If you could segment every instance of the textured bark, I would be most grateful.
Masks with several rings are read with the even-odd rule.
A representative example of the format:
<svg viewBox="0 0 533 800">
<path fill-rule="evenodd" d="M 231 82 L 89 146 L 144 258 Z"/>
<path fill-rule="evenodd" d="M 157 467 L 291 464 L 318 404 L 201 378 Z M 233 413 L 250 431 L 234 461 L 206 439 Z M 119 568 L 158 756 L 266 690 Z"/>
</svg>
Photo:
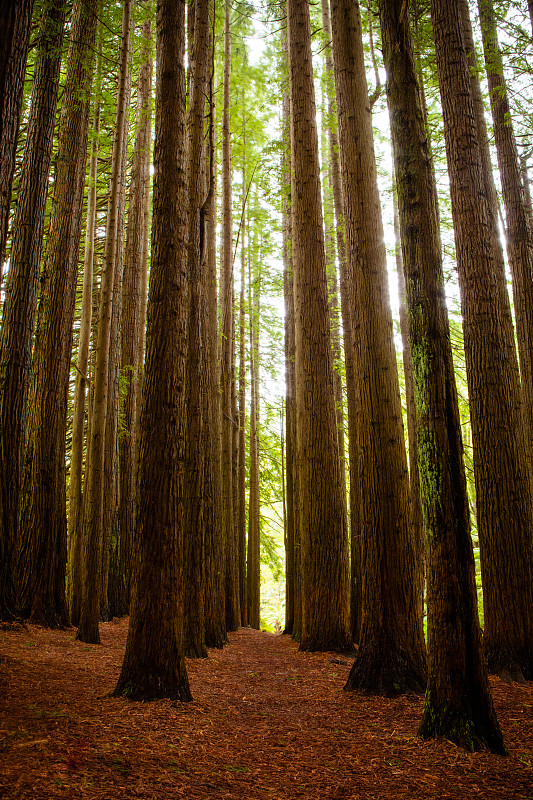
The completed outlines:
<svg viewBox="0 0 533 800">
<path fill-rule="evenodd" d="M 533 459 L 533 245 L 531 223 L 522 186 L 519 159 L 513 127 L 501 54 L 499 48 L 494 8 L 491 0 L 478 0 L 486 68 L 489 87 L 495 142 L 502 188 L 502 194 L 506 220 L 506 238 L 508 259 L 512 277 L 513 294 L 521 383 L 521 393 L 527 452 L 531 470 Z"/>
<path fill-rule="evenodd" d="M 409 453 L 410 501 L 410 524 L 412 528 L 415 542 L 416 560 L 418 568 L 420 614 L 423 614 L 423 604 L 425 581 L 426 543 L 422 525 L 422 511 L 421 507 L 416 430 L 416 416 L 414 392 L 413 368 L 408 331 L 408 321 L 405 270 L 400 238 L 397 192 L 396 186 L 393 200 L 394 206 L 394 225 L 396 252 L 396 264 L 398 284 L 400 327 L 403 349 L 403 359 L 405 386 Z"/>
<path fill-rule="evenodd" d="M 23 538 L 20 556 L 20 569 L 23 582 L 23 614 L 50 626 L 68 623 L 65 593 L 66 554 L 66 475 L 65 460 L 67 405 L 77 275 L 86 160 L 96 24 L 96 0 L 74 3 L 71 25 L 71 37 L 67 59 L 67 72 L 59 125 L 59 139 L 49 231 L 46 246 L 32 368 L 24 493 L 21 503 L 21 534 Z"/>
<path fill-rule="evenodd" d="M 132 580 L 130 621 L 125 656 L 115 694 L 137 699 L 168 697 L 185 701 L 191 699 L 183 654 L 183 573 L 182 569 L 183 525 L 181 498 L 184 455 L 184 385 L 186 373 L 187 292 L 186 246 L 185 101 L 185 5 L 183 0 L 158 0 L 156 35 L 157 63 L 154 162 L 157 166 L 154 176 L 151 273 L 148 316 L 146 364 L 144 374 L 140 437 L 139 511 L 137 516 L 135 558 Z"/>
<path fill-rule="evenodd" d="M 409 522 L 409 488 L 399 388 L 386 267 L 386 259 L 373 142 L 371 113 L 365 76 L 359 6 L 346 0 L 333 0 L 331 9 L 346 231 L 349 260 L 352 265 L 357 306 L 357 327 L 355 341 L 359 379 L 359 423 L 358 428 L 361 484 L 360 525 L 361 544 L 362 614 L 359 652 L 345 688 L 388 694 L 421 690 L 425 684 L 425 649 L 419 600 L 418 571 L 414 538 Z"/>
<path fill-rule="evenodd" d="M 194 0 L 194 30 L 189 75 L 190 81 L 189 100 L 187 163 L 188 195 L 188 242 L 187 249 L 189 292 L 189 314 L 186 397 L 187 411 L 187 432 L 184 483 L 184 575 L 187 592 L 185 596 L 184 617 L 185 623 L 184 632 L 185 652 L 188 657 L 206 657 L 204 611 L 205 587 L 205 442 L 204 427 L 207 423 L 204 413 L 205 374 L 207 367 L 205 346 L 205 316 L 202 312 L 205 301 L 201 277 L 203 222 L 201 210 L 205 197 L 205 166 L 203 154 L 205 103 L 208 76 L 209 0 Z"/>
<path fill-rule="evenodd" d="M 225 613 L 225 596 L 223 534 L 224 526 L 221 483 L 221 425 L 219 383 L 216 255 L 216 189 L 214 131 L 213 61 L 212 60 L 209 96 L 210 104 L 209 149 L 209 172 L 210 196 L 205 207 L 206 267 L 203 272 L 206 301 L 206 336 L 207 362 L 205 395 L 208 403 L 207 415 L 209 436 L 206 481 L 206 516 L 205 563 L 206 579 L 205 602 L 205 633 L 207 646 L 221 648 L 226 640 Z M 213 60 L 213 49 L 210 54 Z"/>
<path fill-rule="evenodd" d="M 361 622 L 360 522 L 359 517 L 361 500 L 360 489 L 358 438 L 357 430 L 359 409 L 359 395 L 356 383 L 354 313 L 356 306 L 352 265 L 346 247 L 344 231 L 344 207 L 340 163 L 336 105 L 330 97 L 328 106 L 329 126 L 329 142 L 333 195 L 336 225 L 337 249 L 339 262 L 341 311 L 342 316 L 347 400 L 349 463 L 350 484 L 349 488 L 350 520 L 350 547 L 351 551 L 350 568 L 350 607 L 351 633 L 355 642 L 359 642 Z M 322 18 L 324 34 L 326 69 L 333 92 L 334 70 L 331 40 L 332 40 L 329 0 L 322 0 Z"/>
<path fill-rule="evenodd" d="M 145 244 L 144 223 L 146 196 L 149 191 L 149 160 L 151 124 L 152 56 L 152 44 L 151 21 L 147 19 L 142 26 L 142 49 L 137 89 L 137 107 L 136 132 L 132 164 L 126 244 L 122 292 L 121 356 L 121 378 L 125 385 L 121 431 L 119 442 L 120 486 L 119 532 L 116 586 L 113 613 L 119 616 L 126 614 L 129 606 L 129 590 L 131 574 L 132 545 L 135 526 L 137 425 L 137 404 L 139 375 L 142 364 L 141 358 L 144 329 L 141 325 L 141 308 L 143 288 L 143 261 Z"/>
<path fill-rule="evenodd" d="M 490 214 L 485 199 L 481 161 L 476 137 L 468 67 L 457 7 L 433 0 L 432 12 L 443 113 L 459 278 L 462 297 L 463 328 L 472 432 L 478 530 L 480 541 L 485 617 L 484 645 L 491 669 L 532 678 L 533 583 L 531 547 L 532 511 L 529 472 L 523 445 L 522 421 L 520 415 L 516 357 L 511 361 L 504 334 L 494 275 L 494 258 L 490 238 L 483 234 L 490 227 Z"/>
<path fill-rule="evenodd" d="M 302 554 L 302 627 L 300 646 L 302 650 L 348 650 L 351 646 L 349 631 L 349 582 L 347 524 L 340 480 L 340 468 L 336 424 L 322 210 L 320 192 L 319 159 L 310 39 L 309 9 L 305 0 L 287 0 L 291 117 L 291 197 L 295 313 L 295 357 L 297 436 L 300 501 L 300 530 Z"/>
<path fill-rule="evenodd" d="M 470 72 L 470 86 L 474 111 L 475 126 L 480 153 L 485 194 L 490 222 L 489 235 L 493 251 L 494 277 L 500 311 L 502 329 L 510 367 L 514 372 L 513 381 L 519 381 L 514 328 L 509 294 L 504 256 L 500 235 L 500 211 L 498 193 L 495 185 L 490 146 L 485 115 L 485 102 L 479 78 L 481 68 L 478 62 L 473 36 L 468 0 L 458 0 L 458 4 L 464 41 Z M 520 396 L 516 395 L 516 400 L 520 404 Z"/>
<path fill-rule="evenodd" d="M 238 397 L 238 497 L 238 519 L 237 524 L 238 544 L 239 582 L 241 621 L 241 626 L 245 627 L 248 623 L 247 610 L 246 545 L 246 493 L 245 489 L 246 481 L 246 356 L 245 352 L 246 336 L 245 315 L 246 253 L 246 128 L 244 115 L 243 121 L 242 136 L 243 143 L 242 190 L 241 238 L 241 279 L 239 313 L 239 374 Z"/>
<path fill-rule="evenodd" d="M 94 393 L 89 442 L 85 505 L 83 565 L 83 591 L 79 625 L 76 637 L 83 642 L 100 643 L 98 624 L 99 620 L 100 580 L 102 568 L 105 445 L 109 382 L 110 342 L 115 283 L 120 173 L 124 143 L 124 133 L 131 11 L 131 0 L 123 0 L 122 37 L 119 62 L 118 94 L 110 180 L 109 199 L 107 214 L 106 239 L 101 281 L 94 376 Z"/>
<path fill-rule="evenodd" d="M 119 456 L 120 368 L 120 334 L 122 326 L 122 305 L 124 254 L 127 168 L 127 151 L 130 103 L 131 99 L 131 73 L 127 75 L 126 98 L 126 120 L 123 132 L 124 137 L 119 178 L 119 193 L 117 213 L 117 228 L 113 300 L 110 335 L 106 424 L 105 433 L 103 514 L 102 519 L 102 567 L 100 575 L 100 620 L 107 621 L 114 615 L 115 589 L 117 545 L 120 533 L 119 522 L 120 495 Z"/>
<path fill-rule="evenodd" d="M 383 54 L 387 73 L 387 90 L 397 185 L 402 248 L 406 280 L 409 334 L 414 374 L 418 457 L 424 530 L 428 540 L 428 631 L 429 677 L 420 735 L 427 737 L 443 736 L 468 749 L 485 744 L 500 753 L 505 749 L 494 711 L 482 650 L 477 608 L 474 565 L 459 413 L 445 297 L 435 184 L 416 75 L 408 17 L 403 14 L 401 0 L 380 0 Z"/>
<path fill-rule="evenodd" d="M 294 359 L 295 338 L 294 321 L 294 305 L 290 195 L 291 171 L 290 142 L 290 101 L 288 85 L 288 56 L 286 32 L 286 26 L 282 33 L 283 63 L 286 85 L 283 95 L 282 116 L 283 146 L 281 164 L 283 185 L 282 206 L 283 261 L 284 269 L 284 303 L 285 309 L 284 328 L 285 373 L 286 393 L 285 401 L 286 425 L 286 542 L 286 615 L 284 632 L 299 640 L 301 633 L 300 550 L 299 546 L 298 499 L 298 486 L 296 452 L 295 364 Z"/>
<path fill-rule="evenodd" d="M 253 277 L 249 263 L 249 300 L 250 332 L 250 383 L 251 397 L 250 420 L 250 464 L 249 487 L 248 532 L 247 567 L 246 573 L 247 583 L 247 607 L 248 625 L 253 628 L 260 629 L 260 494 L 259 471 L 259 437 L 258 433 L 259 415 L 259 335 L 260 313 L 260 274 Z"/>
<path fill-rule="evenodd" d="M 230 120 L 230 70 L 231 64 L 230 9 L 226 0 L 225 11 L 225 42 L 222 141 L 222 252 L 221 275 L 221 392 L 220 397 L 221 411 L 222 461 L 222 493 L 224 520 L 225 566 L 225 603 L 226 627 L 228 631 L 236 630 L 241 622 L 238 606 L 233 498 L 233 427 L 232 380 L 234 373 L 233 357 L 234 353 L 233 274 L 231 177 Z"/>
<path fill-rule="evenodd" d="M 89 353 L 92 319 L 94 255 L 96 228 L 97 178 L 100 121 L 101 113 L 101 72 L 102 58 L 99 52 L 97 67 L 95 94 L 95 101 L 87 199 L 86 229 L 81 314 L 76 371 L 72 431 L 71 458 L 69 480 L 69 504 L 68 535 L 67 598 L 70 620 L 73 625 L 79 624 L 82 593 L 82 561 L 84 440 L 86 413 L 86 393 L 89 386 Z"/>
<path fill-rule="evenodd" d="M 21 179 L 13 228 L 9 276 L 3 310 L 0 340 L 0 613 L 0 619 L 11 619 L 16 611 L 16 591 L 14 586 L 15 556 L 18 539 L 18 517 L 23 465 L 29 382 L 46 208 L 57 105 L 59 77 L 64 26 L 65 4 L 62 0 L 48 0 L 43 8 L 39 31 L 39 42 L 32 93 L 32 100 Z"/>
<path fill-rule="evenodd" d="M 1 0 L 0 5 L 0 287 L 2 282 L 2 276 L 7 236 L 12 183 L 20 117 L 22 105 L 24 81 L 34 0 Z"/>
</svg>

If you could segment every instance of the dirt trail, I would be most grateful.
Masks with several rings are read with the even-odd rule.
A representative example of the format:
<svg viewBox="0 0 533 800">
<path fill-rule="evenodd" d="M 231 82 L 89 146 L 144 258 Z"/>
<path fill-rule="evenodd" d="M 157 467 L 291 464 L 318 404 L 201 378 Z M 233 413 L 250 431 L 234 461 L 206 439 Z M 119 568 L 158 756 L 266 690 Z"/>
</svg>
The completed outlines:
<svg viewBox="0 0 533 800">
<path fill-rule="evenodd" d="M 250 800 L 320 799 L 435 798 L 451 800 L 466 798 L 533 800 L 533 686 L 506 685 L 498 679 L 493 680 L 495 701 L 511 756 L 504 759 L 485 753 L 467 754 L 447 742 L 423 742 L 415 736 L 423 702 L 422 698 L 381 699 L 341 691 L 351 665 L 334 663 L 335 654 L 301 654 L 289 638 L 245 629 L 230 635 L 230 646 L 209 653 L 209 659 L 187 662 L 194 703 L 176 704 L 166 701 L 139 704 L 109 697 L 119 675 L 127 629 L 127 620 L 101 625 L 102 645 L 97 647 L 74 641 L 74 632 L 4 627 L 0 633 L 0 798 L 80 798 L 110 800 L 117 798 L 246 798 Z"/>
</svg>

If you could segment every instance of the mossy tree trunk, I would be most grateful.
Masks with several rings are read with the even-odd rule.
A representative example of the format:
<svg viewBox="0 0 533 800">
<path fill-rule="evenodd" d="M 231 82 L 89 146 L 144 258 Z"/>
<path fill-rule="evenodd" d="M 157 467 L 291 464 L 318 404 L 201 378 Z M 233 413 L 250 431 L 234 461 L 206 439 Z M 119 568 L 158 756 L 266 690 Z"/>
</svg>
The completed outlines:
<svg viewBox="0 0 533 800">
<path fill-rule="evenodd" d="M 483 744 L 500 753 L 505 750 L 494 710 L 482 651 L 475 582 L 474 565 L 459 413 L 444 289 L 436 191 L 416 75 L 408 17 L 403 14 L 401 0 L 380 0 L 383 51 L 387 74 L 387 90 L 397 185 L 402 248 L 406 280 L 409 332 L 414 376 L 418 459 L 423 523 L 428 543 L 428 650 L 429 672 L 425 706 L 419 733 L 426 738 L 442 736 L 469 750 Z"/>
</svg>

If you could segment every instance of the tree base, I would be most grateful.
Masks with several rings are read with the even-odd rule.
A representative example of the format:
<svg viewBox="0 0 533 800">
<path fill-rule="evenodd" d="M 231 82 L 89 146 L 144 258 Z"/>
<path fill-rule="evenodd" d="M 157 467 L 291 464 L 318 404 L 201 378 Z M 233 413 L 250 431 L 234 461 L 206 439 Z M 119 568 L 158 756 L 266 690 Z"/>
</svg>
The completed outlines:
<svg viewBox="0 0 533 800">
<path fill-rule="evenodd" d="M 163 675 L 141 671 L 124 669 L 113 693 L 114 697 L 122 697 L 136 701 L 152 701 L 160 699 L 170 699 L 182 702 L 189 702 L 193 699 L 191 694 L 187 675 L 183 659 L 180 659 L 178 665 Z"/>
<path fill-rule="evenodd" d="M 76 640 L 89 644 L 101 644 L 98 623 L 89 623 L 85 621 L 82 614 L 80 621 L 80 624 L 75 637 Z"/>
<path fill-rule="evenodd" d="M 450 741 L 468 752 L 474 752 L 486 747 L 494 753 L 503 756 L 508 754 L 503 741 L 503 737 L 499 728 L 492 720 L 474 720 L 474 715 L 471 711 L 451 708 L 447 705 L 441 706 L 437 705 L 432 701 L 430 692 L 428 692 L 420 725 L 418 731 L 418 735 L 425 739 L 433 739 L 442 738 Z"/>
<path fill-rule="evenodd" d="M 487 646 L 484 642 L 485 655 L 489 674 L 497 675 L 509 682 L 523 683 L 533 680 L 533 651 L 523 647 L 512 651 L 508 648 Z"/>
<path fill-rule="evenodd" d="M 344 687 L 344 691 L 360 691 L 372 695 L 392 697 L 404 694 L 423 694 L 426 687 L 426 670 L 425 661 L 422 656 L 416 664 L 401 650 L 392 651 L 377 647 L 365 647 L 361 646 L 358 652 L 347 681 Z"/>
</svg>

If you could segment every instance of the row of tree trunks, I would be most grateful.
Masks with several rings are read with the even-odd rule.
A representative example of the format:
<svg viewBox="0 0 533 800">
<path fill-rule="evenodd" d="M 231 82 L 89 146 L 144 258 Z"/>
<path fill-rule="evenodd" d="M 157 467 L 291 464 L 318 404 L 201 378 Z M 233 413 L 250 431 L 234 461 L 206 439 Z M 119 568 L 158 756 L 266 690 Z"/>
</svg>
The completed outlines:
<svg viewBox="0 0 533 800">
<path fill-rule="evenodd" d="M 425 737 L 443 736 L 470 750 L 483 744 L 498 752 L 505 751 L 492 703 L 482 651 L 478 617 L 473 555 L 460 423 L 444 288 L 436 190 L 416 72 L 408 17 L 404 14 L 401 0 L 380 0 L 383 52 L 387 75 L 387 91 L 398 193 L 399 217 L 405 274 L 409 335 L 413 360 L 418 462 L 424 530 L 428 545 L 428 685 L 420 733 Z"/>
<path fill-rule="evenodd" d="M 154 177 L 151 274 L 148 310 L 146 362 L 144 371 L 140 435 L 139 490 L 143 499 L 137 513 L 135 560 L 132 578 L 130 622 L 125 656 L 115 694 L 141 699 L 165 697 L 187 700 L 191 698 L 185 666 L 183 646 L 183 512 L 181 503 L 185 449 L 184 430 L 188 290 L 186 231 L 187 190 L 185 152 L 186 148 L 185 73 L 185 3 L 181 0 L 158 0 L 156 41 L 157 59 L 154 161 L 159 165 Z"/>
<path fill-rule="evenodd" d="M 291 195 L 295 328 L 295 368 L 297 451 L 299 483 L 302 596 L 302 626 L 300 648 L 304 650 L 320 649 L 345 651 L 350 649 L 348 591 L 348 548 L 347 523 L 340 477 L 340 467 L 336 424 L 322 208 L 320 193 L 319 157 L 310 39 L 309 7 L 305 0 L 287 0 L 290 99 L 291 103 Z"/>
<path fill-rule="evenodd" d="M 371 114 L 364 66 L 360 15 L 358 5 L 347 0 L 334 0 L 331 5 L 333 44 L 338 109 L 346 236 L 357 301 L 356 349 L 360 411 L 358 430 L 361 497 L 360 516 L 362 595 L 362 619 L 359 651 L 345 688 L 394 693 L 407 690 L 420 691 L 425 685 L 425 648 L 422 627 L 421 598 L 415 544 L 409 522 L 409 487 L 398 379 L 387 284 L 386 261 L 373 143 Z"/>
<path fill-rule="evenodd" d="M 32 92 L 32 98 L 27 137 L 12 238 L 9 275 L 3 311 L 0 340 L 0 619 L 10 619 L 17 613 L 14 584 L 15 556 L 18 539 L 18 520 L 25 440 L 28 392 L 46 209 L 57 103 L 66 4 L 61 0 L 49 0 L 43 6 L 39 30 L 39 41 Z M 7 163 L 1 155 L 2 171 Z M 7 94 L 3 93 L 4 103 L 7 103 Z M 12 12 L 21 4 L 13 4 Z M 8 22 L 2 17 L 0 25 Z"/>
<path fill-rule="evenodd" d="M 88 458 L 85 497 L 83 569 L 83 593 L 77 637 L 80 641 L 99 644 L 100 588 L 99 584 L 102 569 L 105 446 L 108 402 L 111 328 L 114 301 L 117 309 L 118 292 L 115 280 L 117 253 L 117 237 L 120 188 L 120 174 L 123 153 L 131 11 L 131 0 L 124 0 L 123 10 L 117 108 L 111 168 L 104 260 L 102 268 L 93 388 L 94 395 L 88 444 Z"/>
<path fill-rule="evenodd" d="M 51 626 L 68 624 L 65 590 L 67 522 L 66 517 L 66 440 L 67 404 L 80 237 L 87 151 L 91 89 L 94 64 L 97 0 L 74 4 L 64 92 L 59 125 L 58 150 L 49 231 L 45 250 L 37 326 L 33 356 L 28 425 L 27 468 L 21 505 L 21 595 L 23 615 Z"/>
</svg>

